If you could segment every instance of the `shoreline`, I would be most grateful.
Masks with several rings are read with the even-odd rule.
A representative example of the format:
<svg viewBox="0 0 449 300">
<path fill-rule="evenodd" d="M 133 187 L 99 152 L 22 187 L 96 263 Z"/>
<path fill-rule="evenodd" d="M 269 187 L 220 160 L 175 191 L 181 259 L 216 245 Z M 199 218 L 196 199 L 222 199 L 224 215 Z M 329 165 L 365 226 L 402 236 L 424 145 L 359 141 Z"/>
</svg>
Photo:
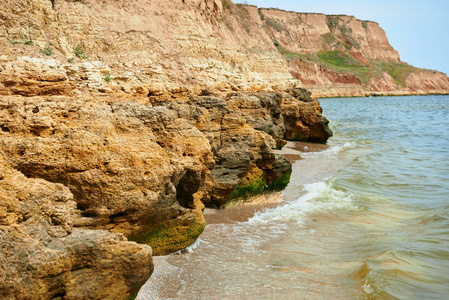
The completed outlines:
<svg viewBox="0 0 449 300">
<path fill-rule="evenodd" d="M 282 192 L 273 192 L 260 195 L 247 199 L 239 201 L 228 207 L 221 209 L 206 208 L 204 211 L 204 216 L 206 220 L 206 229 L 208 225 L 235 224 L 248 221 L 251 218 L 258 212 L 268 209 L 274 208 L 284 203 Z M 187 248 L 165 256 L 153 256 L 155 266 L 153 274 L 141 288 L 135 300 L 144 300 L 165 299 L 164 296 L 169 295 L 177 295 L 184 288 L 182 282 L 178 279 L 177 275 L 179 271 L 178 267 L 169 263 L 168 258 L 174 255 L 185 255 L 186 252 L 190 252 L 189 247 L 195 248 L 195 243 L 202 243 L 201 234 L 197 241 Z M 284 155 L 294 166 L 295 162 L 303 160 L 304 153 L 322 152 L 332 147 L 328 145 L 304 142 L 288 141 L 284 147 L 280 150 L 275 150 L 275 153 Z"/>
<path fill-rule="evenodd" d="M 426 96 L 439 95 L 443 96 L 445 95 L 449 95 L 449 91 L 439 91 L 427 92 L 423 91 L 419 92 L 419 91 L 414 92 L 400 91 L 386 91 L 376 92 L 356 93 L 350 94 L 352 93 L 340 93 L 336 92 L 335 94 L 331 93 L 321 92 L 314 91 L 313 87 L 307 86 L 303 87 L 307 89 L 312 92 L 312 97 L 315 99 L 338 98 L 359 98 L 382 97 L 391 97 L 414 96 Z"/>
<path fill-rule="evenodd" d="M 206 208 L 203 214 L 206 220 L 206 225 L 215 224 L 227 224 L 247 221 L 257 213 L 265 209 L 274 208 L 284 203 L 282 193 L 282 192 L 271 192 L 240 200 L 230 204 L 222 209 Z M 280 150 L 274 150 L 275 153 L 283 155 L 292 165 L 297 161 L 303 159 L 302 154 L 312 152 L 320 152 L 329 149 L 331 146 L 324 144 L 319 144 L 307 142 L 287 141 L 286 145 Z"/>
</svg>

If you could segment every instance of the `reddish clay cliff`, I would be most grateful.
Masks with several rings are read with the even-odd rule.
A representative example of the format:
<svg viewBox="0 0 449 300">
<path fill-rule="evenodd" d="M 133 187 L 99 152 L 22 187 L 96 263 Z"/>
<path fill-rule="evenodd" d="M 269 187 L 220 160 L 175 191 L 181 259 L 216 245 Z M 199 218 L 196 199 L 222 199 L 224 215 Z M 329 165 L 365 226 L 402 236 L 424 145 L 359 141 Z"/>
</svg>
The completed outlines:
<svg viewBox="0 0 449 300">
<path fill-rule="evenodd" d="M 263 21 L 263 28 L 286 59 L 289 70 L 293 77 L 302 81 L 304 87 L 312 91 L 315 96 L 361 96 L 381 94 L 403 95 L 408 94 L 442 94 L 449 93 L 449 78 L 444 74 L 440 72 L 415 68 L 401 61 L 398 53 L 389 43 L 385 32 L 376 22 L 359 20 L 351 16 L 288 12 L 276 9 L 266 9 L 261 8 L 258 13 Z"/>
</svg>

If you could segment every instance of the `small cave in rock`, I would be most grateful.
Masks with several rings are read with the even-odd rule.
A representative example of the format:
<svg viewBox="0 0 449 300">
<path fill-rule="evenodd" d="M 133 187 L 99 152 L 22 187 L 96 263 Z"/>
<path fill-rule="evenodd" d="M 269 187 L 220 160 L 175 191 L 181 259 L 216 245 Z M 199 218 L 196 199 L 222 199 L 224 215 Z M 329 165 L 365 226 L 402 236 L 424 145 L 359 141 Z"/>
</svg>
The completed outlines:
<svg viewBox="0 0 449 300">
<path fill-rule="evenodd" d="M 77 205 L 77 209 L 80 210 L 82 216 L 85 217 L 96 217 L 99 215 L 97 211 L 95 211 L 95 209 L 90 208 L 89 204 L 88 203 L 84 203 L 78 202 Z"/>
<path fill-rule="evenodd" d="M 192 208 L 193 200 L 193 195 L 199 190 L 201 177 L 196 174 L 196 173 L 191 171 L 187 171 L 185 175 L 181 179 L 179 183 L 176 188 L 176 194 L 177 200 L 180 205 L 185 208 Z"/>
<path fill-rule="evenodd" d="M 124 211 L 114 214 L 109 217 L 112 223 L 119 223 L 131 220 L 133 215 L 137 215 L 138 211 L 137 209 L 131 208 L 132 209 L 127 209 Z"/>
</svg>

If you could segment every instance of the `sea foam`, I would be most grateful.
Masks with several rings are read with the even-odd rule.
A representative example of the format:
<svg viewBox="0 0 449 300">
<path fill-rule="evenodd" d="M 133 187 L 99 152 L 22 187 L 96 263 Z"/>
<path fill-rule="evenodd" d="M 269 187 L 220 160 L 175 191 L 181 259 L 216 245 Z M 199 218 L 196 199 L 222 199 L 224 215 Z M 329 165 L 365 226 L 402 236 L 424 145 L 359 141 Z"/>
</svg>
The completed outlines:
<svg viewBox="0 0 449 300">
<path fill-rule="evenodd" d="M 358 208 L 354 203 L 355 195 L 348 193 L 344 191 L 335 189 L 332 181 L 326 182 L 318 182 L 304 185 L 304 194 L 297 199 L 284 205 L 258 213 L 247 222 L 253 224 L 267 223 L 273 221 L 295 221 L 302 224 L 306 219 L 307 215 L 315 213 L 328 213 L 340 209 L 353 210 Z"/>
</svg>

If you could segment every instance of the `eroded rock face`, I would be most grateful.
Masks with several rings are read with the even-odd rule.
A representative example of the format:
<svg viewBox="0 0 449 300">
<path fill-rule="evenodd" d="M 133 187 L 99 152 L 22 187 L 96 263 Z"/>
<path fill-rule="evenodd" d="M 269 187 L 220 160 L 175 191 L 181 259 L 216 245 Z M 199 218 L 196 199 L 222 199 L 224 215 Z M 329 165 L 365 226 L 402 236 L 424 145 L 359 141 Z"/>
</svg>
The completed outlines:
<svg viewBox="0 0 449 300">
<path fill-rule="evenodd" d="M 189 198 L 181 199 L 176 189 L 182 189 L 186 175 L 198 179 L 195 187 L 198 191 L 205 188 L 203 179 L 214 164 L 207 139 L 193 126 L 183 119 L 179 118 L 175 112 L 164 107 L 153 107 L 144 105 L 136 101 L 83 98 L 52 97 L 48 98 L 29 98 L 5 97 L 0 100 L 2 108 L 3 132 L 0 142 L 1 147 L 11 164 L 29 177 L 41 178 L 66 185 L 72 192 L 77 203 L 78 214 L 74 220 L 75 226 L 106 229 L 115 232 L 119 232 L 131 237 L 142 231 L 149 231 L 169 219 L 179 217 L 189 219 L 191 223 L 205 223 L 200 212 L 203 207 L 199 199 Z"/>
<path fill-rule="evenodd" d="M 119 299 L 126 299 L 137 292 L 140 287 L 151 275 L 153 266 L 150 247 L 129 242 L 121 235 L 103 231 L 72 228 L 73 220 L 72 216 L 76 207 L 72 194 L 69 189 L 61 184 L 51 183 L 42 179 L 30 179 L 12 168 L 0 157 L 0 298 L 5 299 Z"/>
<path fill-rule="evenodd" d="M 276 146 L 276 140 L 283 138 L 325 143 L 332 134 L 327 125 L 328 121 L 321 114 L 321 108 L 318 102 L 310 97 L 310 93 L 302 89 L 293 89 L 291 93 L 269 92 L 239 93 L 230 93 L 221 98 L 216 96 L 198 96 L 192 97 L 186 102 L 182 104 L 174 104 L 170 107 L 185 115 L 209 140 L 215 163 L 212 173 L 207 196 L 202 199 L 206 206 L 221 207 L 225 206 L 237 196 L 239 188 L 251 186 L 257 181 L 262 182 L 269 188 L 276 182 L 291 173 L 291 165 L 282 157 L 271 152 Z M 195 111 L 195 114 L 186 114 L 190 111 Z"/>
<path fill-rule="evenodd" d="M 79 90 L 94 92 L 101 91 L 123 91 L 131 94 L 152 91 L 154 87 L 160 85 L 169 90 L 174 86 L 203 87 L 207 86 L 225 90 L 270 87 L 288 82 L 291 77 L 286 67 L 285 62 L 261 27 L 260 20 L 256 7 L 242 8 L 232 4 L 232 8 L 223 8 L 221 0 L 186 0 L 166 1 L 162 0 L 110 1 L 85 0 L 81 1 L 53 0 L 29 0 L 23 1 L 5 0 L 0 3 L 0 48 L 6 60 L 13 61 L 21 57 L 55 59 L 65 68 L 70 81 L 74 81 Z M 102 80 L 108 72 L 113 79 L 109 84 Z M 44 54 L 45 49 L 53 49 L 50 55 Z M 0 76 L 0 91 L 2 88 L 2 81 Z"/>
<path fill-rule="evenodd" d="M 69 81 L 66 71 L 61 65 L 59 61 L 47 59 L 25 57 L 21 57 L 14 61 L 2 61 L 0 58 L 0 95 L 14 95 L 16 94 L 26 96 L 51 95 L 72 95 L 75 87 L 75 83 Z"/>
<path fill-rule="evenodd" d="M 243 94 L 232 93 L 226 96 L 192 96 L 175 98 L 170 105 L 153 99 L 140 101 L 110 97 L 39 97 L 25 98 L 12 96 L 0 98 L 1 130 L 0 148 L 12 166 L 28 176 L 63 184 L 71 190 L 77 203 L 77 215 L 74 219 L 74 226 L 104 229 L 121 233 L 140 241 L 147 240 L 141 235 L 157 229 L 163 223 L 172 229 L 174 218 L 187 231 L 189 226 L 195 227 L 196 234 L 170 251 L 185 247 L 195 239 L 204 223 L 201 211 L 205 205 L 221 207 L 232 199 L 234 190 L 254 177 L 262 179 L 267 186 L 291 171 L 283 158 L 273 154 L 272 150 L 276 145 L 275 138 L 281 138 L 325 142 L 330 135 L 326 120 L 320 113 L 318 102 L 311 99 L 304 90 L 293 90 L 291 95 L 286 93 L 266 92 Z"/>
<path fill-rule="evenodd" d="M 350 51 L 359 53 L 366 59 L 377 59 L 399 61 L 399 54 L 389 43 L 385 32 L 376 22 L 359 20 L 352 16 L 340 15 L 327 15 L 319 13 L 306 13 L 286 11 L 275 9 L 260 8 L 260 13 L 266 21 L 273 26 L 266 26 L 266 32 L 286 48 L 297 53 L 316 53 L 323 50 L 331 50 L 338 49 L 346 52 L 346 48 L 342 43 L 335 39 L 329 39 L 329 35 L 333 35 L 347 44 L 354 47 Z"/>
</svg>

